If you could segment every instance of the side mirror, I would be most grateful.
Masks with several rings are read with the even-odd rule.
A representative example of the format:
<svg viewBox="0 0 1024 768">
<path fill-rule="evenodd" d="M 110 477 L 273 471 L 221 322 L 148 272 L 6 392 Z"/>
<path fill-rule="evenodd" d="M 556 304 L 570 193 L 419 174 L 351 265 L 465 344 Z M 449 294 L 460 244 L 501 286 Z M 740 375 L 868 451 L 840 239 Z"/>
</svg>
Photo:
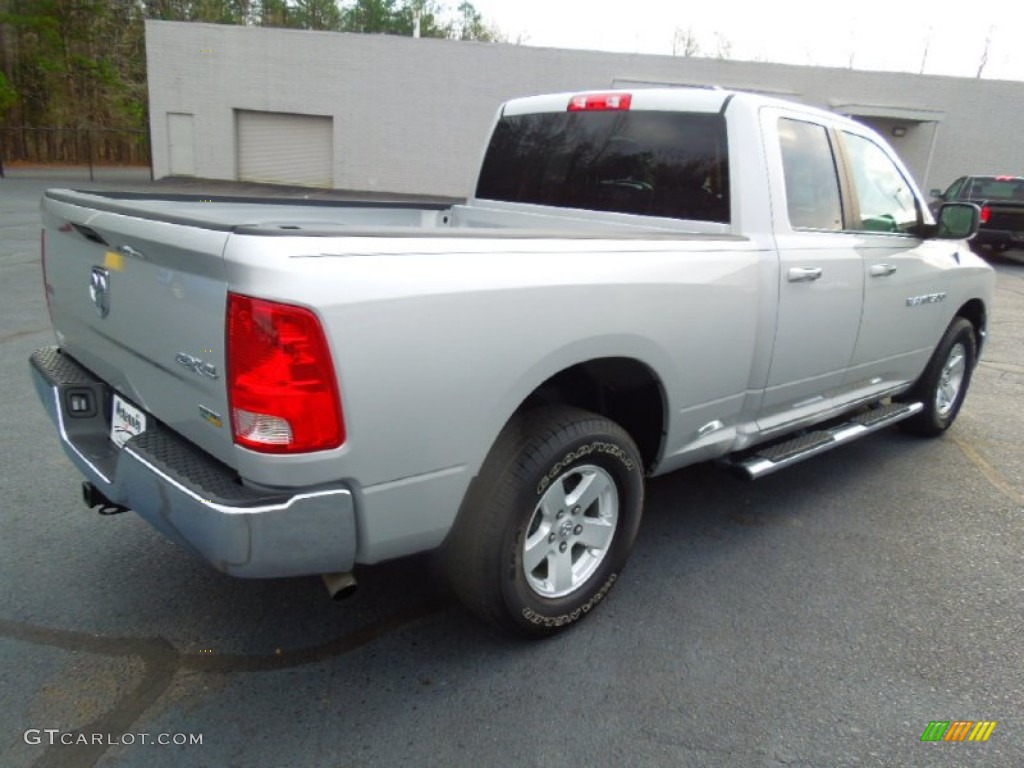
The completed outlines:
<svg viewBox="0 0 1024 768">
<path fill-rule="evenodd" d="M 980 209 L 977 205 L 970 203 L 945 203 L 940 207 L 937 217 L 937 229 L 935 237 L 942 239 L 951 239 L 958 240 L 969 239 L 977 233 L 980 222 Z"/>
<path fill-rule="evenodd" d="M 931 189 L 929 193 L 931 197 L 939 199 L 944 199 L 943 190 L 939 189 Z"/>
</svg>

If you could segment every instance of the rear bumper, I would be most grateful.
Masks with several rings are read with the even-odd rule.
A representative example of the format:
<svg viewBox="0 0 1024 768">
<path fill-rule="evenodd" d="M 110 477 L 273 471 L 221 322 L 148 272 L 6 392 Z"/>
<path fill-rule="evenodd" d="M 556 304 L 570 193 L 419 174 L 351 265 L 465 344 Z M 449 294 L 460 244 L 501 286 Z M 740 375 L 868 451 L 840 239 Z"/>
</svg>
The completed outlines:
<svg viewBox="0 0 1024 768">
<path fill-rule="evenodd" d="M 58 432 L 64 452 L 88 480 L 110 500 L 131 509 L 164 534 L 203 557 L 217 569 L 234 576 L 254 578 L 290 576 L 350 571 L 355 561 L 356 529 L 352 492 L 342 484 L 299 489 L 263 490 L 244 486 L 233 471 L 158 422 L 118 450 L 110 440 L 109 387 L 56 347 L 48 347 L 35 351 L 30 360 L 35 387 Z M 72 393 L 87 393 L 96 407 L 89 413 L 72 415 L 67 404 Z"/>
<path fill-rule="evenodd" d="M 1024 231 L 1020 231 L 997 229 L 991 229 L 981 228 L 975 236 L 974 240 L 977 244 L 991 246 L 1004 246 L 1008 248 L 1024 248 Z"/>
</svg>

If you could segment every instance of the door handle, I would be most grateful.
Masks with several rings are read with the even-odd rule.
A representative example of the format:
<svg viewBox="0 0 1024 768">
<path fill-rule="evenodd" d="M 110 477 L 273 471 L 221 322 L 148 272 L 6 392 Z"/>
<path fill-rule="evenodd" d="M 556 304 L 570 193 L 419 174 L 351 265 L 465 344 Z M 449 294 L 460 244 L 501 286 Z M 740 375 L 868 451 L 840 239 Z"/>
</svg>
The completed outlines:
<svg viewBox="0 0 1024 768">
<path fill-rule="evenodd" d="M 788 282 L 811 282 L 819 279 L 822 275 L 822 269 L 818 267 L 794 267 L 789 269 L 788 274 Z"/>
<path fill-rule="evenodd" d="M 147 260 L 143 253 L 132 247 L 129 244 L 119 245 L 117 249 L 120 253 L 130 258 L 134 258 L 142 260 Z"/>
<path fill-rule="evenodd" d="M 870 266 L 870 275 L 874 277 L 880 277 L 889 276 L 893 274 L 897 271 L 897 267 L 894 265 L 883 263 Z"/>
</svg>

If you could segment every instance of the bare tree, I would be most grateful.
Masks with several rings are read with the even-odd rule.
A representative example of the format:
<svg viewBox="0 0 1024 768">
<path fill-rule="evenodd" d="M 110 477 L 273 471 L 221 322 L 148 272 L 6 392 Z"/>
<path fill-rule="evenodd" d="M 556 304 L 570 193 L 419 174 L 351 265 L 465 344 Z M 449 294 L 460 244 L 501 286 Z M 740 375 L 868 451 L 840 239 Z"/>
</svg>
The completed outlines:
<svg viewBox="0 0 1024 768">
<path fill-rule="evenodd" d="M 720 31 L 715 31 L 714 35 L 715 39 L 715 58 L 722 59 L 730 59 L 732 52 L 732 42 Z"/>
<path fill-rule="evenodd" d="M 980 79 L 988 62 L 989 56 L 989 52 L 992 40 L 992 36 L 994 31 L 994 25 L 990 25 L 987 30 L 982 53 L 977 71 L 976 78 Z"/>
<path fill-rule="evenodd" d="M 934 26 L 929 24 L 924 40 L 924 45 L 920 67 L 919 74 L 924 74 L 927 61 L 934 32 Z"/>
<path fill-rule="evenodd" d="M 677 26 L 674 31 L 672 42 L 672 56 L 692 57 L 700 54 L 700 46 L 692 27 L 689 27 L 685 30 Z"/>
</svg>

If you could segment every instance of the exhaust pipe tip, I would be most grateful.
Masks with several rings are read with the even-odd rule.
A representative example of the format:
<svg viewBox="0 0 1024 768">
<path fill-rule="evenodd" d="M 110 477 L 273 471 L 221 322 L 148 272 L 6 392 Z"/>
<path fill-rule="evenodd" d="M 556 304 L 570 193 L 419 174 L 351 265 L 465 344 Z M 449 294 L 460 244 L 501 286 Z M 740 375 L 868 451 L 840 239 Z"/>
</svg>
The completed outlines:
<svg viewBox="0 0 1024 768">
<path fill-rule="evenodd" d="M 329 594 L 330 598 L 335 602 L 339 602 L 350 597 L 357 591 L 358 587 L 357 581 L 352 573 L 348 572 L 346 573 L 337 573 L 323 574 L 322 578 Z"/>
</svg>

